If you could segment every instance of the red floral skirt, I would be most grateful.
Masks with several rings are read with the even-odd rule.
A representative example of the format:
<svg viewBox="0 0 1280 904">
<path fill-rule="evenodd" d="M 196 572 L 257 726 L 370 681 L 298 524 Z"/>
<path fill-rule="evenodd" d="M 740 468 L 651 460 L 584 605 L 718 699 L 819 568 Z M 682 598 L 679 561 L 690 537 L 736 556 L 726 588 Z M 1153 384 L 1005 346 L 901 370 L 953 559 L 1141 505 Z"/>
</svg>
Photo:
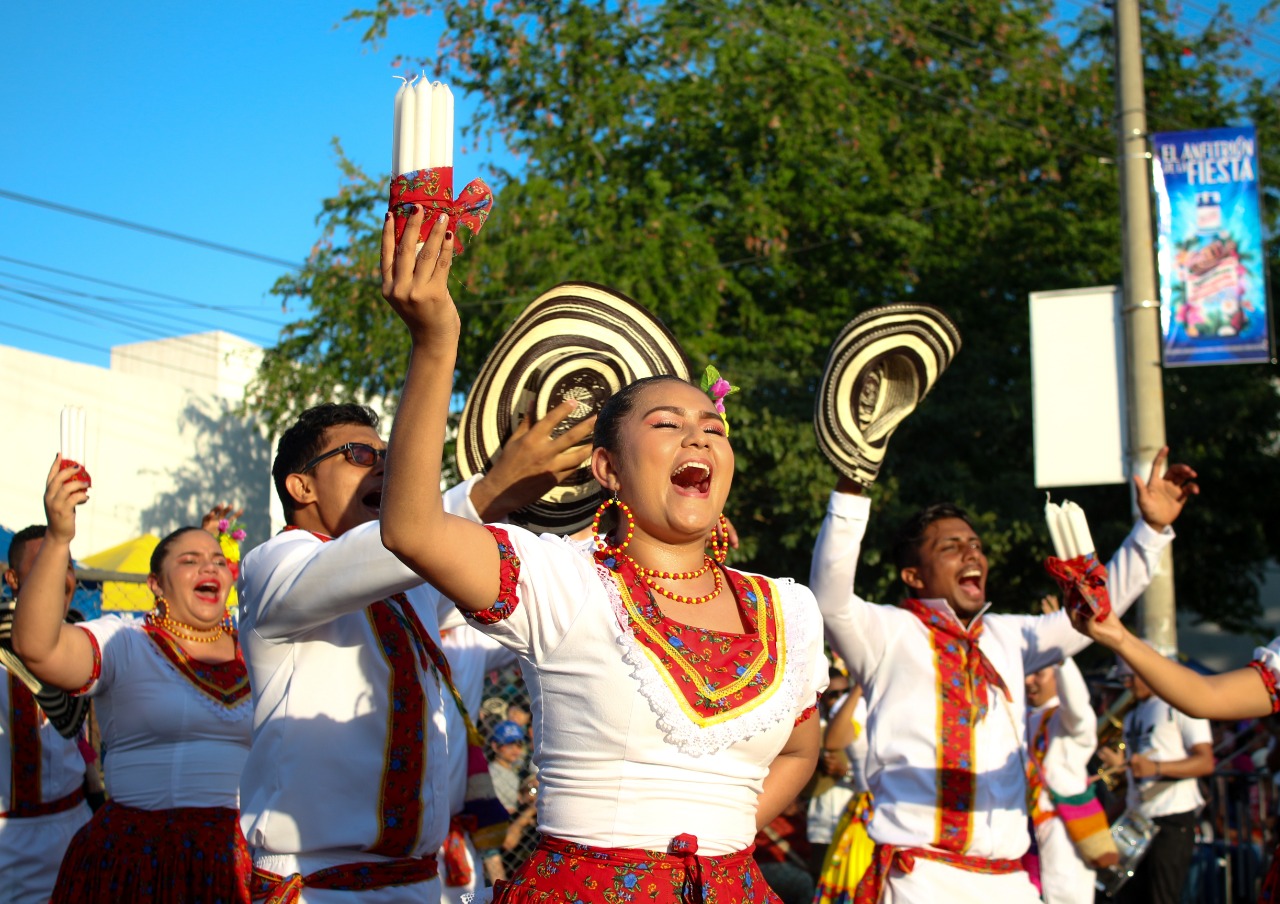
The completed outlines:
<svg viewBox="0 0 1280 904">
<path fill-rule="evenodd" d="M 55 904 L 112 904 L 127 900 L 151 902 L 155 904 L 249 904 L 250 855 L 239 825 L 239 811 L 228 808 L 181 808 L 147 811 L 108 801 L 74 837 L 63 860 L 51 901 Z"/>
<path fill-rule="evenodd" d="M 682 834 L 671 845 L 682 853 L 661 854 L 643 850 L 588 847 L 545 835 L 534 853 L 509 881 L 499 881 L 494 888 L 493 904 L 584 904 L 588 902 L 645 902 L 649 904 L 782 904 L 779 898 L 770 890 L 752 856 L 755 846 L 734 854 L 718 857 L 696 856 L 696 839 Z"/>
</svg>

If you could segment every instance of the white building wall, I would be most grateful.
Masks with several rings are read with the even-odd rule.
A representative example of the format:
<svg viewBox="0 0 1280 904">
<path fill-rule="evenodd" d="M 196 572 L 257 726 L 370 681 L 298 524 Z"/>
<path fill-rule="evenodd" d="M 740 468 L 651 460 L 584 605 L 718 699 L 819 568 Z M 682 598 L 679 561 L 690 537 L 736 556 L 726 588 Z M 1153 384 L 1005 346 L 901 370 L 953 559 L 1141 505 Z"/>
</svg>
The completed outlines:
<svg viewBox="0 0 1280 904">
<path fill-rule="evenodd" d="M 234 414 L 261 356 L 261 348 L 229 333 L 215 332 L 114 347 L 110 370 L 0 345 L 0 370 L 6 390 L 0 398 L 0 417 L 8 436 L 0 472 L 0 522 L 14 530 L 44 521 L 42 494 L 48 470 L 59 447 L 60 410 L 65 405 L 79 405 L 87 411 L 86 465 L 94 481 L 90 502 L 81 508 L 73 555 L 88 555 L 148 532 L 162 535 L 182 524 L 199 523 L 199 516 L 216 502 L 227 502 L 245 506 L 246 549 L 269 537 L 270 445 L 258 428 Z"/>
</svg>

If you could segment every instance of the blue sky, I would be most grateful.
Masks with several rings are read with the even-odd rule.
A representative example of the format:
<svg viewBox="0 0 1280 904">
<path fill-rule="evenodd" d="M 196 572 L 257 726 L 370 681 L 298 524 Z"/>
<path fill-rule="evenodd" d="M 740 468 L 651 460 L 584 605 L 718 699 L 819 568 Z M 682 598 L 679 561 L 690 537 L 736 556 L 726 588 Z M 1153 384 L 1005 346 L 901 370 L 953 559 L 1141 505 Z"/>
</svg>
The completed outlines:
<svg viewBox="0 0 1280 904">
<path fill-rule="evenodd" d="M 139 0 L 111 5 L 71 0 L 55 4 L 6 4 L 0 16 L 0 189 L 289 261 L 303 261 L 318 235 L 316 216 L 323 198 L 335 193 L 340 178 L 330 140 L 338 136 L 349 157 L 375 175 L 390 172 L 394 58 L 397 52 L 427 57 L 435 50 L 441 18 L 421 15 L 395 24 L 391 38 L 376 52 L 361 45 L 359 24 L 338 24 L 354 1 L 180 3 Z M 220 327 L 268 345 L 284 322 L 303 313 L 295 307 L 287 316 L 268 290 L 285 267 L 184 244 L 0 197 L 0 343 L 106 366 L 111 345 Z M 486 158 L 454 151 L 459 179 L 481 175 Z M 30 265 L 77 273 L 135 290 L 87 282 Z M 471 117 L 474 106 L 459 97 L 457 120 Z M 173 296 L 195 304 L 154 298 L 136 289 Z"/>
<path fill-rule="evenodd" d="M 289 261 L 303 261 L 318 235 L 315 214 L 340 181 L 330 140 L 337 136 L 352 159 L 373 174 L 385 175 L 390 169 L 393 56 L 399 53 L 426 58 L 436 50 L 440 16 L 420 16 L 394 23 L 387 41 L 376 51 L 361 44 L 359 24 L 338 24 L 358 0 L 288 0 L 199 4 L 132 0 L 117 5 L 65 0 L 57 4 L 9 3 L 0 16 L 0 189 Z M 60 213 L 0 196 L 0 344 L 105 366 L 111 345 L 219 328 L 270 345 L 282 324 L 305 313 L 296 306 L 286 313 L 267 290 L 286 268 Z M 458 181 L 490 175 L 489 162 L 518 167 L 501 149 L 469 154 L 460 144 L 455 154 Z M 1280 28 L 1273 24 L 1260 36 L 1255 64 L 1261 73 L 1280 70 Z M 1210 0 L 1185 3 L 1188 22 L 1203 22 L 1211 13 Z M 458 124 L 470 119 L 475 105 L 458 97 Z M 1078 16 L 1083 0 L 1060 3 L 1063 18 Z M 1249 0 L 1235 5 L 1240 16 L 1260 3 Z M 69 272 L 118 286 L 76 279 Z"/>
</svg>

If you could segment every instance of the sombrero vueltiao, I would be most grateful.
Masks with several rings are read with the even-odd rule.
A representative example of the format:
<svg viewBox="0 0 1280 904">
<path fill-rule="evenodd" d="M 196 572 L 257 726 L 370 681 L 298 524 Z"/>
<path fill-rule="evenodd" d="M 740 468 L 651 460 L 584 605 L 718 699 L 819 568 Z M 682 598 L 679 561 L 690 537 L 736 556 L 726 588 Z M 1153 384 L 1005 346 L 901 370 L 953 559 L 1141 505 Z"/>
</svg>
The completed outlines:
<svg viewBox="0 0 1280 904">
<path fill-rule="evenodd" d="M 831 346 L 817 399 L 815 425 L 819 448 L 840 472 L 867 488 L 873 483 L 882 464 L 890 435 L 922 400 L 961 347 L 960 334 L 952 321 L 940 309 L 925 304 L 898 303 L 872 308 L 847 323 Z"/>
<path fill-rule="evenodd" d="M 558 433 L 594 414 L 615 391 L 639 378 L 666 374 L 689 380 L 689 367 L 675 338 L 660 321 L 632 299 L 604 286 L 578 282 L 560 284 L 533 301 L 520 315 L 490 353 L 470 391 L 460 421 L 457 445 L 457 464 L 462 479 L 484 472 L 533 402 L 535 419 L 540 420 L 566 396 L 578 400 L 578 409 L 556 429 Z M 589 524 L 599 501 L 599 486 L 586 466 L 532 504 L 505 519 L 538 532 L 571 533 Z"/>
</svg>

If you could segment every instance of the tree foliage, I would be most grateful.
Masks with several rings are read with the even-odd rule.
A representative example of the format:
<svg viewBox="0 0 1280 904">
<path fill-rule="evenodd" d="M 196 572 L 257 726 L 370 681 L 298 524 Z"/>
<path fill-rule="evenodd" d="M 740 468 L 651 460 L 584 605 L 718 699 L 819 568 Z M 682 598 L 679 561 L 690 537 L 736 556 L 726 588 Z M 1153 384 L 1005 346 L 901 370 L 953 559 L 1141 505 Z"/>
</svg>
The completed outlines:
<svg viewBox="0 0 1280 904">
<path fill-rule="evenodd" d="M 745 391 L 731 400 L 738 470 L 729 510 L 745 540 L 738 560 L 767 573 L 803 576 L 833 473 L 816 449 L 812 426 L 814 393 L 829 343 L 843 324 L 869 306 L 909 298 L 949 311 L 963 333 L 964 349 L 923 407 L 898 431 L 874 494 L 877 507 L 858 580 L 868 598 L 895 599 L 894 576 L 879 556 L 904 515 L 930 501 L 953 499 L 975 514 L 993 556 L 992 597 L 1020 610 L 1048 587 L 1037 562 L 1049 551 L 1032 466 L 1027 293 L 1119 282 L 1121 265 L 1109 20 L 1086 13 L 1065 47 L 1050 23 L 1051 2 L 680 0 L 596 3 L 573 0 L 463 0 L 449 4 L 381 0 L 351 17 L 368 23 L 367 41 L 381 41 L 398 18 L 431 10 L 446 17 L 436 72 L 485 100 L 472 136 L 502 141 L 527 164 L 502 186 L 487 231 L 455 266 L 455 296 L 464 319 L 458 389 L 465 390 L 486 352 L 524 304 L 556 282 L 573 279 L 604 282 L 640 300 L 671 326 L 698 369 L 711 361 Z M 1234 628 L 1249 624 L 1258 612 L 1255 579 L 1263 561 L 1280 550 L 1280 530 L 1264 508 L 1280 489 L 1275 447 L 1280 411 L 1272 368 L 1236 367 L 1167 372 L 1168 431 L 1178 459 L 1192 461 L 1204 476 L 1205 494 L 1178 529 L 1179 603 Z M 309 316 L 288 328 L 263 365 L 255 400 L 279 420 L 316 395 L 393 398 L 405 364 L 405 340 L 379 296 L 375 275 L 383 186 L 346 165 L 347 185 L 324 205 L 322 239 L 303 274 L 278 283 L 276 292 L 309 300 Z M 1153 129 L 1196 128 L 1250 119 L 1258 125 L 1264 172 L 1279 172 L 1280 112 L 1274 95 L 1236 66 L 1243 33 L 1225 12 L 1195 35 L 1180 28 L 1163 0 L 1144 10 L 1148 102 Z M 1103 546 L 1119 542 L 1130 523 L 1128 494 L 1113 487 L 1071 493 L 1088 507 Z M 1265 201 L 1268 228 L 1276 226 L 1277 197 Z M 1077 420 L 1087 430 L 1089 400 L 1082 400 Z"/>
</svg>

